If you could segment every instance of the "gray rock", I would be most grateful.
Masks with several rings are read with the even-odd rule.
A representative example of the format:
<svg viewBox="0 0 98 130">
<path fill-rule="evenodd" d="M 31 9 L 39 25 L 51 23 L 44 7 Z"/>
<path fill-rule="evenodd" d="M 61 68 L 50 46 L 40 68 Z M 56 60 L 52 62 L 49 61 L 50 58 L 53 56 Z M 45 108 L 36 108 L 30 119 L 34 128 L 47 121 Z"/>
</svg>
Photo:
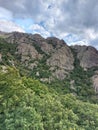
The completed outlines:
<svg viewBox="0 0 98 130">
<path fill-rule="evenodd" d="M 98 93 L 98 74 L 97 74 L 92 77 L 93 85 L 94 88 L 96 93 Z"/>
<path fill-rule="evenodd" d="M 0 52 L 0 62 L 2 62 L 2 54 Z"/>
<path fill-rule="evenodd" d="M 29 45 L 31 44 L 21 43 L 23 44 L 19 44 L 17 48 L 17 54 L 21 55 L 21 61 L 24 62 L 26 60 L 30 61 L 28 60 L 32 59 L 40 59 L 42 57 L 37 51 L 34 47 L 34 46 Z"/>
<path fill-rule="evenodd" d="M 67 47 L 66 45 L 57 50 L 55 50 L 55 52 L 51 54 L 51 56 L 47 61 L 47 65 L 51 66 L 52 67 L 56 67 L 66 70 L 71 70 L 74 68 L 73 64 L 74 60 L 71 50 L 70 51 L 69 47 Z"/>
<path fill-rule="evenodd" d="M 84 68 L 84 69 L 93 67 L 98 66 L 98 52 L 94 47 L 88 46 L 80 46 L 76 45 L 76 46 L 71 47 L 74 48 L 77 53 L 77 58 L 78 58 L 80 62 L 80 66 Z"/>
</svg>

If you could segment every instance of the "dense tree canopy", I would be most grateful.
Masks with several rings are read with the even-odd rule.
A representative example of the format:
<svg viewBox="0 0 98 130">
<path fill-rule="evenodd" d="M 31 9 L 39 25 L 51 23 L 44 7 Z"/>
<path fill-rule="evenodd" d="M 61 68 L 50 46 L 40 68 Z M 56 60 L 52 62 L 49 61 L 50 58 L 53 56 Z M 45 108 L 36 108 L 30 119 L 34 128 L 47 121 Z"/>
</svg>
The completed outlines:
<svg viewBox="0 0 98 130">
<path fill-rule="evenodd" d="M 76 96 L 70 93 L 68 94 L 64 94 L 58 91 L 57 91 L 52 87 L 48 87 L 37 80 L 31 79 L 33 78 L 22 77 L 20 76 L 18 71 L 16 68 L 6 67 L 5 68 L 0 70 L 0 130 L 98 130 L 98 105 L 96 104 L 92 104 L 88 102 L 84 102 L 80 100 L 78 100 Z"/>
</svg>

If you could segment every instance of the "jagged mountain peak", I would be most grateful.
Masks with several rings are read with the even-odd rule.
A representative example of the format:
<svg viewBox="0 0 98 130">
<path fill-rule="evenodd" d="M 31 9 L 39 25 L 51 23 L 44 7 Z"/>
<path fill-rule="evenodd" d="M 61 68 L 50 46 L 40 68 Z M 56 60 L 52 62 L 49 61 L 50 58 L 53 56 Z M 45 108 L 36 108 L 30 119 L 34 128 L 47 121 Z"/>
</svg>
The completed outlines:
<svg viewBox="0 0 98 130">
<path fill-rule="evenodd" d="M 94 47 L 88 46 L 78 46 L 80 45 L 71 46 L 71 47 L 66 44 L 64 40 L 59 39 L 55 37 L 49 37 L 45 39 L 41 35 L 37 34 L 32 34 L 16 32 L 8 33 L 1 32 L 2 36 L 2 38 L 6 41 L 9 46 L 10 49 L 9 50 L 6 45 L 6 48 L 8 52 L 6 52 L 6 56 L 9 53 L 14 59 L 13 61 L 14 65 L 17 64 L 17 60 L 19 63 L 20 64 L 28 69 L 33 70 L 38 67 L 42 64 L 48 66 L 48 70 L 46 70 L 44 71 L 45 68 L 44 67 L 40 68 L 46 73 L 46 71 L 47 71 L 52 74 L 48 76 L 48 78 L 52 78 L 55 77 L 62 80 L 68 75 L 70 71 L 71 71 L 75 68 L 74 63 L 76 60 L 74 59 L 78 59 L 79 60 L 79 64 L 84 70 L 94 67 L 98 67 L 98 52 Z M 3 61 L 3 58 L 5 54 L 3 52 L 3 43 L 0 52 L 1 56 L 0 57 L 0 61 Z M 36 69 L 36 74 L 34 75 L 39 74 L 44 72 L 38 72 L 40 71 Z M 14 51 L 12 54 L 12 45 L 14 47 Z M 5 42 L 4 44 L 6 44 Z M 9 58 L 8 56 L 7 58 Z M 41 80 L 43 80 L 42 78 Z M 43 76 L 42 77 L 43 79 Z M 45 76 L 44 77 L 45 79 Z"/>
</svg>

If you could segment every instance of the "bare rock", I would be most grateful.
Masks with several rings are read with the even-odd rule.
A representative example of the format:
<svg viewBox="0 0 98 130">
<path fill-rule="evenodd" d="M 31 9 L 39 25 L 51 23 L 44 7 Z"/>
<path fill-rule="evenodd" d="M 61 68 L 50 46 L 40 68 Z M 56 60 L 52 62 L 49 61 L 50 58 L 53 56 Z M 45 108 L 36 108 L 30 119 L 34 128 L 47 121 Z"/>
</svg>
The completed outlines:
<svg viewBox="0 0 98 130">
<path fill-rule="evenodd" d="M 30 63 L 28 64 L 28 68 L 31 70 L 33 70 L 35 66 L 36 68 L 38 64 L 38 61 L 34 61 L 36 62 Z"/>
<path fill-rule="evenodd" d="M 94 47 L 88 46 L 80 46 L 76 45 L 76 46 L 71 47 L 74 48 L 77 53 L 77 58 L 79 59 L 81 67 L 86 68 L 84 69 L 89 68 L 93 67 L 98 66 L 98 52 Z"/>
<path fill-rule="evenodd" d="M 48 54 L 53 50 L 53 46 L 50 44 L 48 44 L 47 40 L 42 37 L 42 36 L 38 34 L 34 34 L 33 36 L 32 34 L 32 38 L 35 43 L 40 47 L 42 51 Z"/>
<path fill-rule="evenodd" d="M 62 44 L 62 48 L 60 45 L 58 49 L 55 49 L 54 53 L 53 51 L 50 58 L 48 59 L 47 60 L 47 65 L 51 66 L 50 67 L 50 71 L 52 71 L 52 76 L 57 78 L 58 79 L 63 80 L 69 72 L 69 71 L 73 70 L 74 66 L 73 67 L 74 60 L 73 55 L 69 47 L 65 44 L 63 46 Z"/>
<path fill-rule="evenodd" d="M 23 44 L 19 44 L 17 48 L 17 54 L 21 55 L 21 61 L 24 62 L 25 60 L 36 59 L 40 59 L 42 57 L 33 46 L 29 45 L 31 44 L 21 43 Z"/>
<path fill-rule="evenodd" d="M 2 54 L 0 52 L 0 62 L 2 62 Z"/>
<path fill-rule="evenodd" d="M 15 44 L 18 43 L 16 44 L 27 43 L 31 43 L 32 42 L 31 38 L 30 40 L 31 34 L 24 33 L 16 32 L 11 32 L 13 33 L 8 33 L 6 34 L 6 38 L 7 42 L 14 44 Z"/>
<path fill-rule="evenodd" d="M 47 60 L 47 64 L 52 67 L 56 67 L 67 70 L 71 70 L 75 67 L 73 65 L 74 59 L 70 49 L 69 50 L 69 46 L 68 48 L 66 45 L 57 50 L 53 53 L 52 53 L 51 57 Z"/>
<path fill-rule="evenodd" d="M 56 79 L 63 80 L 65 78 L 67 73 L 66 72 L 64 69 L 57 69 L 52 75 L 52 76 L 58 78 Z"/>
<path fill-rule="evenodd" d="M 98 93 L 98 74 L 97 74 L 92 77 L 93 85 L 94 88 L 96 93 Z"/>
<path fill-rule="evenodd" d="M 52 45 L 53 49 L 57 50 L 58 49 L 67 44 L 63 41 L 65 40 L 61 40 L 55 37 L 48 37 L 46 40 L 48 44 Z"/>
<path fill-rule="evenodd" d="M 48 43 L 44 41 L 41 43 L 41 47 L 42 51 L 46 53 L 46 54 L 50 54 L 53 50 L 53 46 L 50 44 L 46 44 Z"/>
<path fill-rule="evenodd" d="M 40 43 L 44 41 L 45 39 L 39 34 L 35 34 L 30 37 L 35 41 L 39 42 Z"/>
</svg>

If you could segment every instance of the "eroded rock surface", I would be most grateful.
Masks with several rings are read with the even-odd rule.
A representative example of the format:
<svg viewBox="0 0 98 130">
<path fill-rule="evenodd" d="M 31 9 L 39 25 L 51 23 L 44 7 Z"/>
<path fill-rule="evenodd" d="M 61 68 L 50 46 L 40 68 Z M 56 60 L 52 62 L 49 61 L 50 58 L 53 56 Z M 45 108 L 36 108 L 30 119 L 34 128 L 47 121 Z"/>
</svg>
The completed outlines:
<svg viewBox="0 0 98 130">
<path fill-rule="evenodd" d="M 77 53 L 77 58 L 78 58 L 80 62 L 80 66 L 84 68 L 89 68 L 98 66 L 98 52 L 94 47 L 88 46 L 80 46 L 76 45 L 76 46 L 71 47 L 74 48 Z"/>
</svg>

